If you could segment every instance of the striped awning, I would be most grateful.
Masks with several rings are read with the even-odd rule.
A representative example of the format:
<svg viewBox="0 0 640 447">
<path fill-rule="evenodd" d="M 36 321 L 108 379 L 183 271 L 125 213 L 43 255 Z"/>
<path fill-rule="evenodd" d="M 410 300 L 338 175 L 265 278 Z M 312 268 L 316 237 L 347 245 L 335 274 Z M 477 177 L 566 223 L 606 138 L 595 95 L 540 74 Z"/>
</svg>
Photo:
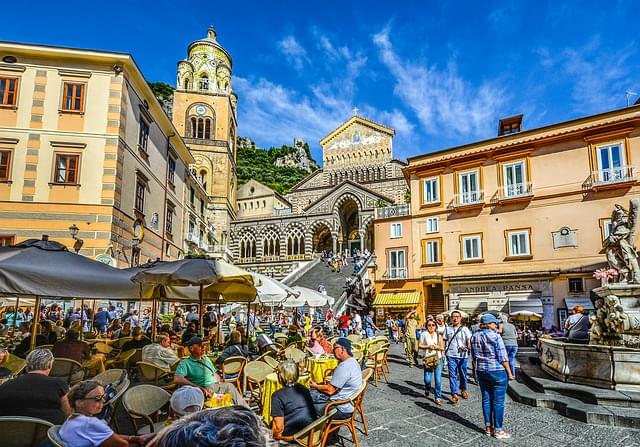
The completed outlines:
<svg viewBox="0 0 640 447">
<path fill-rule="evenodd" d="M 396 291 L 394 292 L 382 292 L 377 294 L 372 305 L 374 307 L 409 307 L 418 305 L 420 301 L 420 296 L 421 292 L 417 291 Z"/>
</svg>

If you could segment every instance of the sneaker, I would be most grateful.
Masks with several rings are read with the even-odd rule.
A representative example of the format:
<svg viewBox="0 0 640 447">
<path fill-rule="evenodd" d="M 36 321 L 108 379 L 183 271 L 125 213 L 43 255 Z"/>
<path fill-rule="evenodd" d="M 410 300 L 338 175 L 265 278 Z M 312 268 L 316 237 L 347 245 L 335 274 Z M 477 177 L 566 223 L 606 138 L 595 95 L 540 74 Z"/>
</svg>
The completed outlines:
<svg viewBox="0 0 640 447">
<path fill-rule="evenodd" d="M 503 430 L 499 430 L 494 432 L 494 437 L 497 439 L 509 439 L 511 436 L 512 435 Z"/>
<path fill-rule="evenodd" d="M 459 399 L 457 395 L 452 395 L 450 401 L 451 399 L 451 402 L 455 404 L 456 403 L 457 403 Z"/>
<path fill-rule="evenodd" d="M 428 398 L 430 394 L 430 389 L 425 389 L 425 392 L 424 390 L 425 397 L 427 397 Z"/>
<path fill-rule="evenodd" d="M 469 395 L 469 393 L 465 390 L 464 389 L 461 393 L 461 397 L 464 399 L 468 399 Z"/>
</svg>

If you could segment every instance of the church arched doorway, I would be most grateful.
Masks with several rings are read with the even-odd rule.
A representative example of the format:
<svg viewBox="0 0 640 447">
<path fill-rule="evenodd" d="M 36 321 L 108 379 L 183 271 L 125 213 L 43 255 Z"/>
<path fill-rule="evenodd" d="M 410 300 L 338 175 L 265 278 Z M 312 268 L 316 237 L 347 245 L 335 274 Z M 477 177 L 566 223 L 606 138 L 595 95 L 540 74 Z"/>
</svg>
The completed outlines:
<svg viewBox="0 0 640 447">
<path fill-rule="evenodd" d="M 331 232 L 328 226 L 324 224 L 318 225 L 313 234 L 312 246 L 315 253 L 320 253 L 323 251 L 333 251 L 333 241 L 332 237 Z"/>
<path fill-rule="evenodd" d="M 340 220 L 340 231 L 338 237 L 338 249 L 343 252 L 348 249 L 349 254 L 352 254 L 354 250 L 361 249 L 361 243 L 359 235 L 359 207 L 357 201 L 352 197 L 347 197 L 340 205 L 338 209 L 338 216 Z"/>
</svg>

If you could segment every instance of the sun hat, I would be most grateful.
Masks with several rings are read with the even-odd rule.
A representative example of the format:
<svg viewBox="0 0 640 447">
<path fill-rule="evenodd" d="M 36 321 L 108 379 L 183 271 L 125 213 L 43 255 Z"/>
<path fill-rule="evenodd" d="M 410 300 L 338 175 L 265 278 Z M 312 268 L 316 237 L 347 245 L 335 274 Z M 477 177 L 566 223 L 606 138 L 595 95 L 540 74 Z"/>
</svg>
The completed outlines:
<svg viewBox="0 0 640 447">
<path fill-rule="evenodd" d="M 171 407 L 174 412 L 179 415 L 183 415 L 189 412 L 187 410 L 191 407 L 197 407 L 197 411 L 201 410 L 204 405 L 204 394 L 199 388 L 192 386 L 183 386 L 174 392 L 171 397 L 170 404 Z"/>
</svg>

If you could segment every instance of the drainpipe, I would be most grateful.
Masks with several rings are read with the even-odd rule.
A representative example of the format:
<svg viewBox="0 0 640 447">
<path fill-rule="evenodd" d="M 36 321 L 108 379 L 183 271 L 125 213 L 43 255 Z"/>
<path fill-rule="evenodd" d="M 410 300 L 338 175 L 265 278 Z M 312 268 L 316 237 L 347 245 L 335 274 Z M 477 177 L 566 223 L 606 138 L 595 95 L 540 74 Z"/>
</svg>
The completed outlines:
<svg viewBox="0 0 640 447">
<path fill-rule="evenodd" d="M 162 232 L 161 230 L 162 238 L 160 260 L 164 260 L 164 256 L 166 251 L 166 221 L 167 209 L 168 187 L 169 160 L 171 156 L 170 143 L 171 138 L 175 136 L 175 133 L 171 133 L 171 134 L 167 136 L 167 152 L 165 173 L 164 192 L 163 212 L 162 219 Z"/>
</svg>

